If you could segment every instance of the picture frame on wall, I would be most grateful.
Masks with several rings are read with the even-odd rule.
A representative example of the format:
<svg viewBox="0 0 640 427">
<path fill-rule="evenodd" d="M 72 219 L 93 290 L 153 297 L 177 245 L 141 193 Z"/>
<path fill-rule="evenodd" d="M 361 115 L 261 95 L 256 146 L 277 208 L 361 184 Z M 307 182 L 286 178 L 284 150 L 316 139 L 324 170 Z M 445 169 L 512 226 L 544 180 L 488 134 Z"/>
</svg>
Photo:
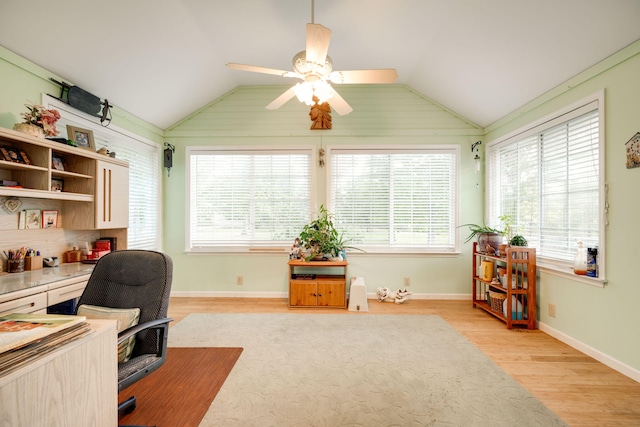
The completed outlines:
<svg viewBox="0 0 640 427">
<path fill-rule="evenodd" d="M 75 142 L 78 147 L 89 150 L 95 151 L 95 145 L 93 133 L 91 130 L 84 129 L 69 125 L 67 125 L 67 134 L 69 139 Z"/>
<path fill-rule="evenodd" d="M 50 228 L 57 228 L 58 215 L 58 211 L 56 210 L 43 210 L 42 213 L 42 227 L 43 229 Z"/>
</svg>

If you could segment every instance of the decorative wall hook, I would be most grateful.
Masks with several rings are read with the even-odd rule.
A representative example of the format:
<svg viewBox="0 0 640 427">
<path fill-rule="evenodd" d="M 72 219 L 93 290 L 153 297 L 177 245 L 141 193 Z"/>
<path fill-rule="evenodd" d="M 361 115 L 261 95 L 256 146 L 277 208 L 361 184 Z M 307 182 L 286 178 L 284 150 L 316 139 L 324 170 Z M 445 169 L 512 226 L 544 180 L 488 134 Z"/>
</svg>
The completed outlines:
<svg viewBox="0 0 640 427">
<path fill-rule="evenodd" d="M 472 154 L 475 150 L 474 162 L 475 160 L 475 171 L 476 173 L 480 172 L 481 162 L 481 158 L 478 153 L 479 149 L 478 150 L 477 146 L 483 143 L 481 141 L 477 141 L 471 145 L 471 150 Z"/>
<path fill-rule="evenodd" d="M 165 141 L 164 146 L 166 147 L 164 150 L 164 167 L 167 168 L 168 176 L 169 178 L 170 174 L 170 170 L 172 167 L 172 160 L 173 154 L 175 151 L 175 146 L 166 142 Z"/>
</svg>

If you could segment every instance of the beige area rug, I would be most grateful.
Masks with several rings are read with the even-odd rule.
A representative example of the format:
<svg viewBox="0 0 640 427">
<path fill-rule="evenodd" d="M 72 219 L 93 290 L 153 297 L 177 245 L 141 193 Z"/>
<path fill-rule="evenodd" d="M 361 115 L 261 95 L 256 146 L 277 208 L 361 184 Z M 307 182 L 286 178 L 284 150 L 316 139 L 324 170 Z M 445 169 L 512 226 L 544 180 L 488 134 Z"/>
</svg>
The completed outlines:
<svg viewBox="0 0 640 427">
<path fill-rule="evenodd" d="M 244 350 L 199 426 L 431 426 L 562 426 L 566 424 L 443 320 L 439 316 L 419 315 L 374 315 L 364 313 L 355 315 L 327 314 L 191 314 L 171 329 L 168 340 L 171 347 L 243 347 Z"/>
</svg>

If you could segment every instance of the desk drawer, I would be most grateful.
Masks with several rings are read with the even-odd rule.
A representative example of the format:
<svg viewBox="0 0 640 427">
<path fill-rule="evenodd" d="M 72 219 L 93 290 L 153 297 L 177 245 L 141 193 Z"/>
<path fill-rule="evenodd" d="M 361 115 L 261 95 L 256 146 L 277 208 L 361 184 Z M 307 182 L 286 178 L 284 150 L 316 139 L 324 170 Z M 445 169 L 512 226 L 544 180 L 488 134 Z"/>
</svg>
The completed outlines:
<svg viewBox="0 0 640 427">
<path fill-rule="evenodd" d="M 41 293 L 9 301 L 0 304 L 0 315 L 11 313 L 34 313 L 42 310 L 46 310 L 47 304 L 47 297 L 46 293 Z"/>
<path fill-rule="evenodd" d="M 47 305 L 49 306 L 73 299 L 81 296 L 86 286 L 87 281 L 81 281 L 74 284 L 53 289 L 50 289 L 47 294 L 48 294 L 48 301 Z"/>
</svg>

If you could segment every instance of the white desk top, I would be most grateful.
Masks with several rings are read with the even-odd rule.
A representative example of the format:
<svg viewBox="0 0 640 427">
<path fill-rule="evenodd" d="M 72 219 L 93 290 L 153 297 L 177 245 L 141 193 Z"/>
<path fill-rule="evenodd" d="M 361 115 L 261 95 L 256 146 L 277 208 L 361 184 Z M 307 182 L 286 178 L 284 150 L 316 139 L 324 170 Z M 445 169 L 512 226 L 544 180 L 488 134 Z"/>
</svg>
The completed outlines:
<svg viewBox="0 0 640 427">
<path fill-rule="evenodd" d="M 0 301 L 7 298 L 1 298 L 6 294 L 22 291 L 42 286 L 46 287 L 42 291 L 57 287 L 55 283 L 82 276 L 88 276 L 93 272 L 94 264 L 85 264 L 79 263 L 64 263 L 57 267 L 47 267 L 37 270 L 27 271 L 20 273 L 11 273 L 0 276 Z"/>
</svg>

